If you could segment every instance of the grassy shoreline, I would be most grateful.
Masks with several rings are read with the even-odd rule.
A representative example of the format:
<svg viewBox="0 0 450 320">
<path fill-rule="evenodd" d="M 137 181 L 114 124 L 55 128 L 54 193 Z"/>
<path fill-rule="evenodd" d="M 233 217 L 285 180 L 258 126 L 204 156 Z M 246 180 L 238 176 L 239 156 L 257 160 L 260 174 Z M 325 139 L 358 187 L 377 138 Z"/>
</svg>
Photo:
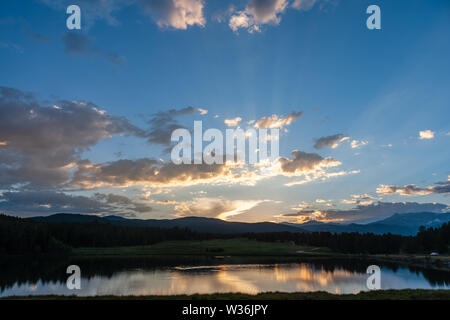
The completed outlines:
<svg viewBox="0 0 450 320">
<path fill-rule="evenodd" d="M 195 294 L 191 295 L 172 295 L 164 296 L 160 295 L 138 296 L 96 296 L 88 297 L 70 296 L 54 295 L 32 296 L 13 296 L 0 298 L 0 300 L 450 300 L 450 290 L 436 290 L 414 289 L 404 289 L 402 290 L 381 290 L 361 292 L 356 294 L 333 294 L 321 291 L 319 292 L 297 292 L 293 293 L 275 292 L 267 292 L 253 295 L 238 293 Z"/>
</svg>

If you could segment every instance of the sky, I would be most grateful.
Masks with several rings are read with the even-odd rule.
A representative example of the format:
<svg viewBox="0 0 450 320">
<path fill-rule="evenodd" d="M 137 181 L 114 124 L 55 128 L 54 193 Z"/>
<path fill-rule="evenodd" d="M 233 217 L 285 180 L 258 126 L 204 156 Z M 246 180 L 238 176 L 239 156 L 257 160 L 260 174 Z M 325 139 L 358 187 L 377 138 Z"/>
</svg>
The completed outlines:
<svg viewBox="0 0 450 320">
<path fill-rule="evenodd" d="M 448 212 L 450 203 L 450 110 L 450 5 L 449 1 L 246 0 L 234 1 L 212 0 L 49 0 L 17 1 L 8 0 L 0 2 L 0 212 L 25 217 L 61 212 L 112 215 L 145 219 L 170 219 L 189 216 L 217 218 L 230 221 L 306 222 L 312 220 L 343 223 L 376 221 L 397 213 L 420 212 Z M 177 127 L 193 131 L 194 121 L 202 121 L 203 129 L 250 129 L 279 128 L 279 158 L 266 163 L 172 164 L 170 153 L 175 143 L 170 141 L 171 134 Z M 66 8 L 74 3 L 81 8 L 81 30 L 68 30 Z M 368 29 L 366 8 L 374 3 L 380 7 L 381 29 Z"/>
</svg>

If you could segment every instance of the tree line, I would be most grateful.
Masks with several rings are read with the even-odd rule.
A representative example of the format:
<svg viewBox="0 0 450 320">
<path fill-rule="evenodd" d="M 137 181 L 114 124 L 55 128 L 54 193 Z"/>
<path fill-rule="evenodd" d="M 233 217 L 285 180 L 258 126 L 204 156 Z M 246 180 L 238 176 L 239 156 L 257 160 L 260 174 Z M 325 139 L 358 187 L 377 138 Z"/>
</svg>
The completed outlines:
<svg viewBox="0 0 450 320">
<path fill-rule="evenodd" d="M 326 232 L 298 233 L 282 232 L 284 233 L 261 233 L 247 234 L 246 237 L 252 239 L 271 242 L 276 241 L 290 241 L 300 245 L 305 245 L 319 247 L 326 247 L 335 252 L 355 254 L 387 254 L 410 253 L 428 253 L 433 252 L 446 253 L 450 253 L 450 223 L 446 223 L 438 228 L 426 228 L 422 226 L 416 236 L 406 236 L 390 234 L 377 235 L 372 233 L 339 233 L 341 234 Z"/>
<path fill-rule="evenodd" d="M 212 235 L 198 233 L 187 229 L 178 228 L 166 229 L 154 227 L 145 227 L 121 226 L 108 223 L 88 222 L 90 223 L 78 223 L 64 222 L 60 223 L 50 222 L 41 222 L 18 218 L 0 214 L 0 254 L 47 253 L 59 253 L 70 252 L 71 248 L 84 247 L 109 247 L 120 246 L 149 245 L 168 240 L 204 240 L 213 238 Z"/>
<path fill-rule="evenodd" d="M 167 229 L 155 227 L 123 226 L 106 223 L 91 222 L 87 223 L 63 223 L 41 222 L 18 218 L 0 214 L 0 255 L 32 253 L 36 254 L 45 253 L 70 253 L 71 248 L 84 247 L 103 247 L 149 245 L 168 240 L 202 240 L 244 237 L 255 240 L 272 242 L 276 241 L 291 242 L 301 245 L 320 247 L 326 247 L 335 252 L 348 253 L 376 254 L 417 253 L 428 253 L 434 251 L 442 253 L 449 253 L 450 237 L 450 224 L 447 223 L 438 228 L 429 228 L 421 227 L 416 236 L 405 236 L 389 234 L 377 235 L 370 233 L 363 234 L 357 233 L 343 233 L 339 234 L 327 232 L 299 233 L 282 232 L 272 233 L 252 233 L 228 235 L 196 232 L 185 228 L 177 228 Z"/>
</svg>

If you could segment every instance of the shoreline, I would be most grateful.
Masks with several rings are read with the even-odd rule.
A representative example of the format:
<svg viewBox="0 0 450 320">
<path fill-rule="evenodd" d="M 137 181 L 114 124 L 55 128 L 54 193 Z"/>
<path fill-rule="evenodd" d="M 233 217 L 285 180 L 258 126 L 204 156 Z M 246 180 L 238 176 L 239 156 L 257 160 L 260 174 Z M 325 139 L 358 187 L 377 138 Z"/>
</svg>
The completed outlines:
<svg viewBox="0 0 450 320">
<path fill-rule="evenodd" d="M 354 294 L 334 294 L 322 291 L 314 292 L 295 292 L 291 293 L 279 292 L 266 292 L 253 295 L 240 293 L 225 293 L 203 294 L 181 295 L 156 295 L 134 296 L 115 296 L 111 295 L 101 296 L 85 296 L 47 295 L 25 296 L 12 296 L 0 298 L 0 300 L 95 300 L 450 300 L 450 290 L 440 289 L 436 290 L 430 289 L 409 289 L 391 290 L 383 290 L 365 291 Z"/>
</svg>

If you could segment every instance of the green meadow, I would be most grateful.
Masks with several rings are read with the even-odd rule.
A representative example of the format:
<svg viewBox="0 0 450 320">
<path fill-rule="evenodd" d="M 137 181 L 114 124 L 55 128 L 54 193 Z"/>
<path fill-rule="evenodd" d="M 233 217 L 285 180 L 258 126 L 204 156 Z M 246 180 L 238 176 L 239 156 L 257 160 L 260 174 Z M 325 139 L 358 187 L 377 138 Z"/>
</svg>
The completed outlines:
<svg viewBox="0 0 450 320">
<path fill-rule="evenodd" d="M 234 239 L 221 239 L 194 241 L 167 241 L 158 243 L 153 245 L 120 247 L 91 248 L 77 248 L 72 251 L 73 255 L 78 256 L 125 256 L 178 255 L 226 256 L 290 256 L 311 255 L 318 256 L 331 253 L 329 249 L 323 248 L 301 246 L 286 242 L 264 242 L 242 238 L 236 238 Z"/>
</svg>

